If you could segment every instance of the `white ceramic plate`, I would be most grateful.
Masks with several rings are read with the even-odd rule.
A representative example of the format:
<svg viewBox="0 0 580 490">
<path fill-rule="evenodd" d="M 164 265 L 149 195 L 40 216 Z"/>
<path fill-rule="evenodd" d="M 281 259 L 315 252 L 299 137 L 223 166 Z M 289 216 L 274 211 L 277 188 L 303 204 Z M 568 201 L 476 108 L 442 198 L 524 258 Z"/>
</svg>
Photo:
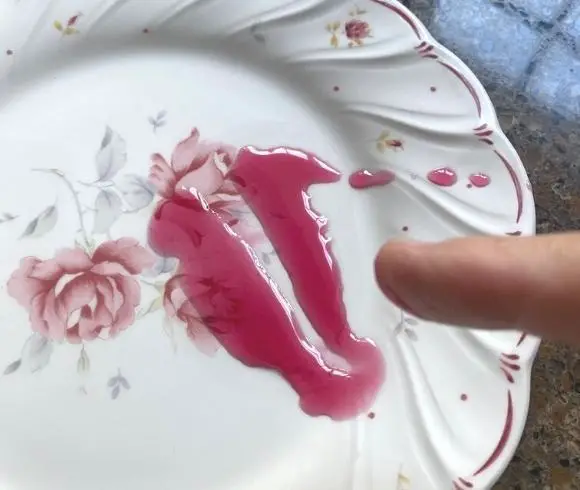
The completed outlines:
<svg viewBox="0 0 580 490">
<path fill-rule="evenodd" d="M 0 284 L 0 360 L 5 369 L 0 385 L 0 487 L 7 490 L 219 490 L 489 489 L 513 456 L 527 416 L 530 368 L 539 341 L 516 333 L 482 333 L 428 325 L 405 316 L 380 296 L 373 282 L 373 257 L 381 243 L 396 236 L 435 241 L 470 234 L 531 234 L 534 230 L 533 198 L 521 161 L 499 128 L 491 102 L 474 76 L 458 59 L 435 42 L 413 15 L 394 0 L 196 0 L 9 0 L 0 4 L 0 144 L 4 177 L 0 182 Z M 218 167 L 247 143 L 259 146 L 290 145 L 314 152 L 345 173 L 340 183 L 313 188 L 313 204 L 329 219 L 333 245 L 345 282 L 344 296 L 352 329 L 377 341 L 387 361 L 387 380 L 371 413 L 343 424 L 302 414 L 293 391 L 273 373 L 247 368 L 218 348 L 179 289 L 170 288 L 175 262 L 158 260 L 151 266 L 144 233 L 157 196 L 147 179 L 153 154 L 179 167 L 178 175 L 217 200 L 223 177 Z M 349 188 L 347 175 L 360 168 L 390 169 L 397 177 L 387 186 L 361 191 Z M 265 240 L 256 245 L 274 277 L 293 302 L 288 279 Z M 239 224 L 260 236 L 260 230 L 247 214 Z M 167 176 L 156 184 L 171 186 Z"/>
</svg>

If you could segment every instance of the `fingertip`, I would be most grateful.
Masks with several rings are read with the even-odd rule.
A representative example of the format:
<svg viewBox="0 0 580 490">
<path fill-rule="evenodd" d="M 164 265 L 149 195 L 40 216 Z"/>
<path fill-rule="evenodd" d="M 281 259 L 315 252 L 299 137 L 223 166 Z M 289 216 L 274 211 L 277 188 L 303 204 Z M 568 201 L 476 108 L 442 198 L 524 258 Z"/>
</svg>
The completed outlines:
<svg viewBox="0 0 580 490">
<path fill-rule="evenodd" d="M 397 291 L 398 285 L 407 280 L 412 273 L 412 269 L 416 259 L 416 252 L 421 243 L 409 241 L 393 240 L 382 246 L 376 256 L 374 265 L 376 281 L 385 296 L 398 307 L 413 313 L 412 309 Z"/>
</svg>

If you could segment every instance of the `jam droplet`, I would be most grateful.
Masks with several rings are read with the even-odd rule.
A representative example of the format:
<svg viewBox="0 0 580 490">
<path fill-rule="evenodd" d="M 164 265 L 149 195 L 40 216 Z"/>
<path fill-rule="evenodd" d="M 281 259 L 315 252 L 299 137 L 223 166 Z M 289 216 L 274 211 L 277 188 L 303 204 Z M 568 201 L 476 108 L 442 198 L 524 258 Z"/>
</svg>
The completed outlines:
<svg viewBox="0 0 580 490">
<path fill-rule="evenodd" d="M 430 171 L 427 177 L 430 182 L 439 186 L 448 187 L 454 185 L 457 181 L 457 176 L 456 172 L 452 169 L 448 167 L 443 167 Z"/>
<path fill-rule="evenodd" d="M 485 187 L 490 184 L 491 180 L 489 176 L 485 174 L 481 173 L 475 173 L 477 174 L 472 174 L 469 176 L 469 180 L 472 185 L 476 187 L 481 188 Z"/>
<path fill-rule="evenodd" d="M 350 186 L 355 189 L 364 189 L 372 187 L 383 186 L 389 184 L 394 181 L 396 177 L 394 173 L 388 170 L 380 170 L 376 171 L 364 170 L 359 170 L 350 175 L 349 180 Z"/>
</svg>

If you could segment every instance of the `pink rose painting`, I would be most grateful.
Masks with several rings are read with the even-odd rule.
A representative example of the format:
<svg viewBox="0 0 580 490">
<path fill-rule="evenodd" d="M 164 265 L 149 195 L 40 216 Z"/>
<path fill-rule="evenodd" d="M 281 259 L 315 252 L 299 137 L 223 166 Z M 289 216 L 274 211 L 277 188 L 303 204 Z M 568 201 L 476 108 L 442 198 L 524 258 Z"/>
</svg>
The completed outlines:
<svg viewBox="0 0 580 490">
<path fill-rule="evenodd" d="M 161 154 L 153 154 L 149 178 L 161 197 L 169 199 L 177 189 L 187 189 L 194 188 L 204 196 L 213 210 L 232 226 L 234 230 L 249 243 L 255 245 L 262 240 L 262 234 L 256 231 L 255 227 L 249 227 L 245 219 L 240 219 L 239 215 L 247 212 L 245 204 L 235 190 L 234 185 L 224 177 L 228 167 L 232 164 L 237 150 L 229 145 L 202 140 L 198 131 L 195 127 L 189 136 L 178 144 L 174 150 L 169 164 Z"/>
<path fill-rule="evenodd" d="M 169 280 L 166 284 L 163 299 L 163 306 L 168 317 L 177 319 L 185 325 L 187 335 L 196 346 L 203 352 L 209 355 L 214 354 L 218 348 L 218 342 L 206 326 L 203 320 L 199 315 L 182 289 L 180 285 L 181 277 L 178 275 Z"/>
<path fill-rule="evenodd" d="M 345 33 L 347 38 L 355 42 L 359 43 L 363 39 L 369 37 L 370 33 L 370 26 L 368 22 L 357 19 L 352 19 L 345 23 Z"/>
<path fill-rule="evenodd" d="M 260 228 L 249 224 L 249 211 L 232 184 L 225 177 L 228 166 L 232 164 L 236 153 L 235 148 L 228 145 L 201 140 L 198 129 L 193 129 L 190 135 L 176 146 L 169 163 L 161 154 L 153 154 L 149 178 L 162 198 L 171 198 L 176 190 L 194 188 L 204 195 L 210 206 L 217 213 L 248 243 L 255 246 L 263 242 L 263 235 Z M 163 302 L 167 316 L 178 320 L 185 326 L 188 336 L 201 351 L 211 354 L 217 349 L 218 344 L 179 285 L 179 275 L 173 277 L 166 283 Z"/>
<path fill-rule="evenodd" d="M 170 199 L 178 189 L 194 188 L 203 194 L 211 207 L 247 242 L 255 246 L 264 242 L 263 232 L 247 206 L 225 174 L 235 158 L 236 148 L 226 144 L 201 140 L 198 129 L 193 129 L 188 137 L 177 144 L 169 161 L 159 154 L 152 155 L 149 178 L 133 173 L 122 173 L 128 158 L 127 143 L 112 127 L 106 127 L 94 163 L 94 177 L 76 181 L 58 168 L 39 168 L 33 170 L 56 178 L 67 195 L 31 219 L 19 238 L 29 243 L 53 232 L 59 218 L 58 206 L 62 203 L 75 212 L 78 221 L 66 238 L 71 245 L 56 251 L 51 258 L 23 257 L 7 281 L 7 292 L 26 311 L 32 333 L 25 342 L 18 358 L 6 366 L 4 374 L 11 374 L 24 368 L 33 373 L 48 366 L 53 351 L 59 344 L 80 346 L 77 368 L 78 375 L 85 375 L 90 371 L 89 342 L 114 339 L 146 316 L 160 311 L 183 327 L 189 339 L 205 354 L 215 353 L 219 344 L 207 327 L 210 318 L 201 318 L 180 286 L 179 266 L 174 259 L 157 257 L 144 245 L 133 238 L 123 236 L 124 226 L 116 227 L 116 222 L 126 214 L 129 220 L 147 208 L 152 212 L 156 194 L 162 199 Z M 111 398 L 115 399 L 131 387 L 117 365 L 114 374 L 107 383 Z M 154 132 L 165 126 L 166 111 L 161 111 L 152 123 Z M 212 285 L 205 285 L 200 294 L 211 294 Z M 121 238 L 114 239 L 114 231 L 121 231 Z M 148 217 L 145 212 L 143 226 L 147 227 Z M 17 216 L 5 214 L 12 221 Z"/>
<path fill-rule="evenodd" d="M 60 250 L 52 259 L 43 260 L 33 257 L 23 258 L 19 267 L 12 275 L 7 284 L 7 292 L 29 311 L 31 328 L 40 335 L 52 340 L 76 343 L 91 341 L 100 337 L 112 338 L 132 325 L 135 319 L 135 310 L 140 302 L 140 285 L 134 276 L 153 264 L 153 255 L 132 238 L 123 238 L 118 240 L 103 242 L 91 256 L 81 248 Z"/>
<path fill-rule="evenodd" d="M 193 187 L 206 197 L 215 199 L 221 194 L 236 195 L 232 184 L 224 180 L 224 172 L 233 161 L 236 149 L 232 146 L 200 140 L 198 129 L 194 129 L 189 136 L 176 146 L 169 164 L 160 154 L 153 154 L 150 172 L 150 182 L 155 185 L 159 194 L 165 198 L 171 198 L 176 189 L 188 189 Z"/>
<path fill-rule="evenodd" d="M 370 23 L 359 18 L 368 12 L 355 6 L 349 13 L 350 19 L 343 22 L 339 20 L 326 24 L 326 30 L 331 34 L 330 43 L 332 47 L 337 48 L 341 46 L 341 38 L 343 34 L 346 39 L 348 47 L 363 46 L 365 39 L 372 37 L 372 31 Z"/>
</svg>

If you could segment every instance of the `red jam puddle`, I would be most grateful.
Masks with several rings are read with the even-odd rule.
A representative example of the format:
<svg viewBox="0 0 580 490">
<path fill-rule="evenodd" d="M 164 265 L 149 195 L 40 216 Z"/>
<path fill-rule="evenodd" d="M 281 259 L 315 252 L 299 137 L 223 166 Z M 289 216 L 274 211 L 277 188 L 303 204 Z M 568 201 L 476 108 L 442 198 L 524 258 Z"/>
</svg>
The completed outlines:
<svg viewBox="0 0 580 490">
<path fill-rule="evenodd" d="M 340 271 L 332 253 L 330 240 L 326 235 L 328 221 L 311 207 L 308 189 L 312 184 L 330 184 L 340 180 L 341 174 L 314 155 L 290 148 L 263 150 L 245 146 L 226 174 L 260 222 L 290 278 L 297 301 L 328 350 L 344 359 L 349 367 L 335 368 L 325 362 L 324 357 L 305 337 L 289 303 L 252 248 L 219 217 L 195 189 L 183 190 L 170 199 L 160 203 L 150 223 L 149 234 L 150 245 L 160 256 L 175 257 L 180 261 L 181 286 L 210 330 L 229 353 L 247 366 L 275 370 L 288 382 L 299 396 L 302 410 L 312 416 L 326 415 L 336 420 L 348 419 L 367 412 L 372 405 L 385 379 L 385 363 L 381 352 L 371 340 L 357 337 L 350 329 L 342 296 L 343 289 Z M 212 285 L 208 294 L 208 280 Z"/>
</svg>

